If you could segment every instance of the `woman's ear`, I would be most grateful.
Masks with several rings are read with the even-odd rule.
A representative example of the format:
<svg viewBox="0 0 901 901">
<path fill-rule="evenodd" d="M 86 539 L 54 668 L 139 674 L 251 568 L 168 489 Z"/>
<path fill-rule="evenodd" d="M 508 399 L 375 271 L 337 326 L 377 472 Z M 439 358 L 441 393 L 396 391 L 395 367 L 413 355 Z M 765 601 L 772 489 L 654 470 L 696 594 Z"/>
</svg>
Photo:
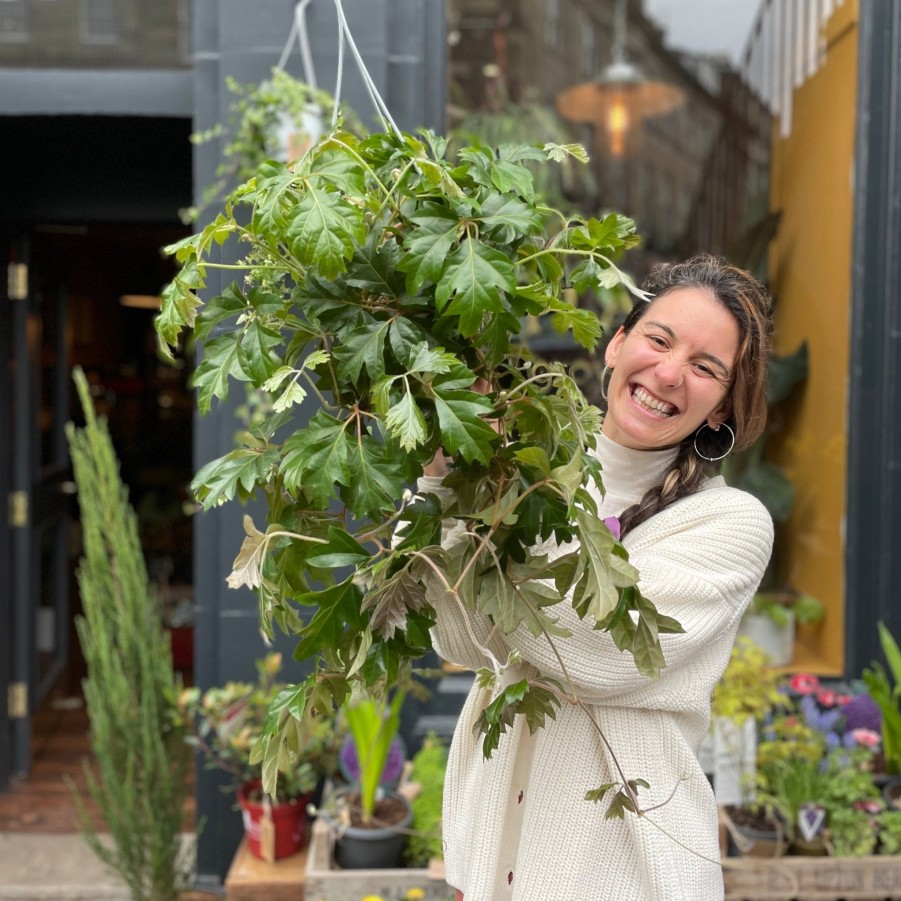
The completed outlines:
<svg viewBox="0 0 901 901">
<path fill-rule="evenodd" d="M 609 368 L 614 368 L 618 355 L 626 334 L 623 327 L 621 325 L 608 344 L 605 350 L 605 365 Z"/>
<path fill-rule="evenodd" d="M 715 429 L 722 423 L 729 419 L 732 413 L 731 401 L 727 398 L 724 402 L 709 415 L 706 420 L 708 425 L 711 429 Z"/>
</svg>

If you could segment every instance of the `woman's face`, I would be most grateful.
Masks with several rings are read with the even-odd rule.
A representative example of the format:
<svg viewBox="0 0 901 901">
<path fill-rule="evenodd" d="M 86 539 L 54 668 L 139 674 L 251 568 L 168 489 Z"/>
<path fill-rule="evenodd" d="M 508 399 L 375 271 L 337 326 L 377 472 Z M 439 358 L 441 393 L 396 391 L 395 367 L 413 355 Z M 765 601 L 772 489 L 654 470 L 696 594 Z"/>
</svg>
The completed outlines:
<svg viewBox="0 0 901 901">
<path fill-rule="evenodd" d="M 709 290 L 685 287 L 673 290 L 654 301 L 629 333 L 620 328 L 606 348 L 605 363 L 612 371 L 607 393 L 608 409 L 601 432 L 625 447 L 648 450 L 675 446 L 705 421 L 714 428 L 730 413 L 727 398 L 739 343 L 739 327 L 734 317 Z"/>
</svg>

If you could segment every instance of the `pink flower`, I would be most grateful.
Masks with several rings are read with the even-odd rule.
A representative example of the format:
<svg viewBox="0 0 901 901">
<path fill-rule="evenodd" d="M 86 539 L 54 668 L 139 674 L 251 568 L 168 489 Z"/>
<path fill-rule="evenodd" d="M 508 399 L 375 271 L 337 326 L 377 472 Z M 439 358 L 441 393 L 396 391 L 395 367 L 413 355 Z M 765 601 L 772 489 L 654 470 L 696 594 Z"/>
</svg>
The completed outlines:
<svg viewBox="0 0 901 901">
<path fill-rule="evenodd" d="M 829 689 L 820 689 L 816 695 L 816 699 L 823 707 L 835 707 L 839 702 L 839 697 L 836 691 Z"/>
<path fill-rule="evenodd" d="M 820 691 L 820 685 L 817 675 L 803 673 L 799 673 L 792 676 L 790 680 L 790 684 L 791 690 L 800 695 L 810 695 Z"/>
<path fill-rule="evenodd" d="M 616 539 L 619 540 L 621 536 L 621 525 L 619 519 L 616 517 L 608 517 L 603 520 L 604 525 L 611 531 Z"/>
<path fill-rule="evenodd" d="M 871 814 L 878 814 L 882 809 L 881 803 L 877 800 L 870 799 L 868 800 L 862 800 L 854 803 L 854 809 L 859 810 L 863 810 Z"/>
<path fill-rule="evenodd" d="M 878 732 L 864 728 L 853 729 L 851 735 L 857 745 L 870 748 L 874 747 L 880 743 L 881 737 Z"/>
</svg>

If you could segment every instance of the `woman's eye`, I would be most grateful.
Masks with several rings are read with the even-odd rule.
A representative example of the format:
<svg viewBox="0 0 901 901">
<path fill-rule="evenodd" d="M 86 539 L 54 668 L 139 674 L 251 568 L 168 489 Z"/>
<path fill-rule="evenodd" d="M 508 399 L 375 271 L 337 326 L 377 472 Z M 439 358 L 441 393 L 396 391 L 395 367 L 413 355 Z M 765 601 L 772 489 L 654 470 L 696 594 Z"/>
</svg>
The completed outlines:
<svg viewBox="0 0 901 901">
<path fill-rule="evenodd" d="M 711 367 L 706 364 L 700 363 L 696 363 L 695 367 L 698 372 L 706 377 L 715 377 L 715 374 Z"/>
<path fill-rule="evenodd" d="M 661 336 L 649 335 L 649 340 L 657 346 L 662 347 L 666 347 L 666 342 Z"/>
</svg>

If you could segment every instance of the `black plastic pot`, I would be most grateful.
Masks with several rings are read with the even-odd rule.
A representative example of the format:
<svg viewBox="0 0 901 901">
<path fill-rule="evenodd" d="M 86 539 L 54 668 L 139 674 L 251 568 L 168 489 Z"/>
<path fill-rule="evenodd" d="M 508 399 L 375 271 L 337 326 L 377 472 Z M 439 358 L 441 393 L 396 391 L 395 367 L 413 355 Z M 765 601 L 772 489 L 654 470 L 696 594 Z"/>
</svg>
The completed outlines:
<svg viewBox="0 0 901 901">
<path fill-rule="evenodd" d="M 403 820 L 391 826 L 379 827 L 361 827 L 332 824 L 336 830 L 335 849 L 335 860 L 338 866 L 344 869 L 378 869 L 395 868 L 401 866 L 406 834 L 412 821 L 412 811 L 406 799 L 396 792 L 388 792 L 387 796 L 402 801 L 407 809 Z"/>
</svg>

